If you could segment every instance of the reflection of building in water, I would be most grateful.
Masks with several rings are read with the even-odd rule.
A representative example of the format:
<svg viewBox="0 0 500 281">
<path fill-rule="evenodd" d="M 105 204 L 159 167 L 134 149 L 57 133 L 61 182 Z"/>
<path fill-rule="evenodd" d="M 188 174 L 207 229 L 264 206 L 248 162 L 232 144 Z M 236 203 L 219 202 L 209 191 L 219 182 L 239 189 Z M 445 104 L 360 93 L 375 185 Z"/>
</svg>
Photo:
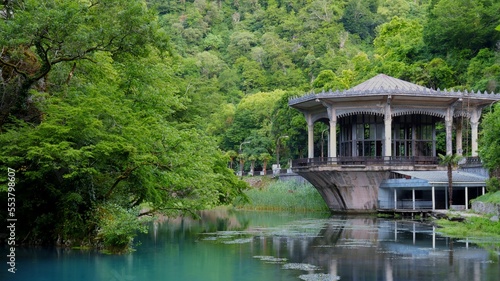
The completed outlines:
<svg viewBox="0 0 500 281">
<path fill-rule="evenodd" d="M 389 221 L 374 219 L 329 220 L 315 235 L 300 233 L 285 236 L 277 234 L 270 237 L 261 236 L 253 240 L 252 244 L 253 252 L 257 255 L 262 255 L 288 258 L 289 262 L 310 264 L 320 266 L 323 272 L 330 273 L 335 276 L 340 276 L 341 280 L 478 280 L 486 266 L 491 265 L 483 263 L 488 260 L 488 253 L 484 250 L 477 247 L 467 241 L 458 241 L 438 235 L 433 227 L 414 222 Z M 425 267 L 434 268 L 432 272 Z M 500 273 L 497 265 L 496 271 Z"/>
</svg>

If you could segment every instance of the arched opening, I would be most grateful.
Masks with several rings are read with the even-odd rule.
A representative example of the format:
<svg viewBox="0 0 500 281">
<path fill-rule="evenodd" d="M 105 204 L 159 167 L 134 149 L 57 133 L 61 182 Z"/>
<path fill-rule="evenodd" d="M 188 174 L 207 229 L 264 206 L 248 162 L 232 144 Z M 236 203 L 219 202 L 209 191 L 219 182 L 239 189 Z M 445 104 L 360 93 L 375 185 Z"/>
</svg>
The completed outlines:
<svg viewBox="0 0 500 281">
<path fill-rule="evenodd" d="M 324 158 L 329 157 L 330 153 L 329 152 L 329 146 L 330 140 L 329 131 L 330 131 L 328 118 L 321 118 L 316 120 L 314 124 L 314 156 L 317 157 Z"/>
</svg>

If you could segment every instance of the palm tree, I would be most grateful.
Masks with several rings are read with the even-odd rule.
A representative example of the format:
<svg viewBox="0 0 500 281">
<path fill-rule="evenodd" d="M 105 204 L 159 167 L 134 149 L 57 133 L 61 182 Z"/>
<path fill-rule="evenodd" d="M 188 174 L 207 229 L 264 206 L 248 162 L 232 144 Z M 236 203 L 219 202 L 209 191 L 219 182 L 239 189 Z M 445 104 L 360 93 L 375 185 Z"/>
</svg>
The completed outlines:
<svg viewBox="0 0 500 281">
<path fill-rule="evenodd" d="M 456 167 L 457 166 L 459 161 L 464 157 L 458 154 L 449 154 L 445 155 L 439 154 L 439 156 L 441 160 L 441 165 L 446 165 L 447 167 L 448 186 L 449 202 L 449 207 L 450 209 L 452 205 L 453 185 L 452 172 L 455 166 Z"/>
<path fill-rule="evenodd" d="M 237 157 L 238 157 L 240 165 L 240 169 L 241 177 L 242 179 L 243 177 L 244 164 L 248 156 L 244 153 L 240 153 Z"/>
<path fill-rule="evenodd" d="M 238 154 L 237 152 L 233 150 L 230 150 L 226 152 L 226 154 L 230 159 L 230 169 L 233 169 L 233 166 L 234 158 L 236 158 Z"/>
<path fill-rule="evenodd" d="M 266 175 L 267 164 L 270 159 L 272 158 L 270 154 L 268 153 L 262 153 L 259 158 L 262 162 L 263 160 L 263 174 Z"/>
<path fill-rule="evenodd" d="M 251 161 L 251 165 L 250 172 L 253 177 L 254 174 L 255 162 L 257 159 L 258 158 L 254 155 L 250 155 L 248 158 L 249 161 Z"/>
</svg>

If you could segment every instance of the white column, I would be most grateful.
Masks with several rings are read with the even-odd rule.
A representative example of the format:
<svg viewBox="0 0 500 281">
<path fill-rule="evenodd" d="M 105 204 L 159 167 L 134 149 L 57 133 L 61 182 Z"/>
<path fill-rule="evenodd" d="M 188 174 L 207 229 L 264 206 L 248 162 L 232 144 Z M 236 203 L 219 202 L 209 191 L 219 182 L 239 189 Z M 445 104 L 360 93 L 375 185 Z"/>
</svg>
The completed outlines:
<svg viewBox="0 0 500 281">
<path fill-rule="evenodd" d="M 388 102 L 385 107 L 384 129 L 385 136 L 384 141 L 384 156 L 388 156 L 388 157 L 392 156 L 392 120 L 391 111 L 390 100 L 389 102 L 390 97 L 389 96 L 388 101 Z"/>
<path fill-rule="evenodd" d="M 459 121 L 461 122 L 457 122 L 456 125 L 456 152 L 458 155 L 462 155 L 463 154 L 462 139 L 462 120 Z"/>
<path fill-rule="evenodd" d="M 483 185 L 482 190 L 482 195 L 486 194 L 485 193 L 485 187 Z"/>
<path fill-rule="evenodd" d="M 310 125 L 308 125 L 308 158 L 314 158 L 314 125 L 312 124 Z"/>
<path fill-rule="evenodd" d="M 435 208 L 435 188 L 436 187 L 432 186 L 432 209 L 434 212 Z"/>
<path fill-rule="evenodd" d="M 312 120 L 312 115 L 310 114 L 305 114 L 306 119 L 308 127 L 308 158 L 314 158 L 314 123 Z"/>
<path fill-rule="evenodd" d="M 415 207 L 415 190 L 413 187 L 412 192 L 412 204 L 413 210 L 417 209 Z"/>
<path fill-rule="evenodd" d="M 329 149 L 328 153 L 329 157 L 337 157 L 337 148 L 336 150 L 337 144 L 337 137 L 336 132 L 337 118 L 335 109 L 330 107 L 328 111 L 330 120 L 330 131 L 329 136 L 330 140 L 329 145 Z"/>
<path fill-rule="evenodd" d="M 474 108 L 471 113 L 470 124 L 471 122 L 471 156 L 473 157 L 477 157 L 478 155 L 478 128 L 479 120 L 481 113 L 477 108 Z"/>
</svg>

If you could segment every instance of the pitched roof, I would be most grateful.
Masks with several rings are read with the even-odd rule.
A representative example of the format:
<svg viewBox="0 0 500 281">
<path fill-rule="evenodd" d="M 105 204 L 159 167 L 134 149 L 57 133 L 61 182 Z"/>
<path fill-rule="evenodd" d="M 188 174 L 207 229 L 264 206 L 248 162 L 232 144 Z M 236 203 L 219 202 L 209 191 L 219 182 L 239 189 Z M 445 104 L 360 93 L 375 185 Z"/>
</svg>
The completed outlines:
<svg viewBox="0 0 500 281">
<path fill-rule="evenodd" d="M 439 183 L 447 185 L 448 179 L 447 175 L 447 171 L 394 171 L 397 173 L 408 176 L 412 178 L 422 179 L 427 181 L 431 184 L 439 184 Z M 480 185 L 484 185 L 487 178 L 483 176 L 479 175 L 458 170 L 452 172 L 453 184 L 461 184 L 467 183 L 472 185 L 470 186 Z"/>
<path fill-rule="evenodd" d="M 388 90 L 420 90 L 429 89 L 419 85 L 415 84 L 383 74 L 378 74 L 372 78 L 348 90 L 351 91 L 370 91 L 383 89 Z"/>
</svg>

